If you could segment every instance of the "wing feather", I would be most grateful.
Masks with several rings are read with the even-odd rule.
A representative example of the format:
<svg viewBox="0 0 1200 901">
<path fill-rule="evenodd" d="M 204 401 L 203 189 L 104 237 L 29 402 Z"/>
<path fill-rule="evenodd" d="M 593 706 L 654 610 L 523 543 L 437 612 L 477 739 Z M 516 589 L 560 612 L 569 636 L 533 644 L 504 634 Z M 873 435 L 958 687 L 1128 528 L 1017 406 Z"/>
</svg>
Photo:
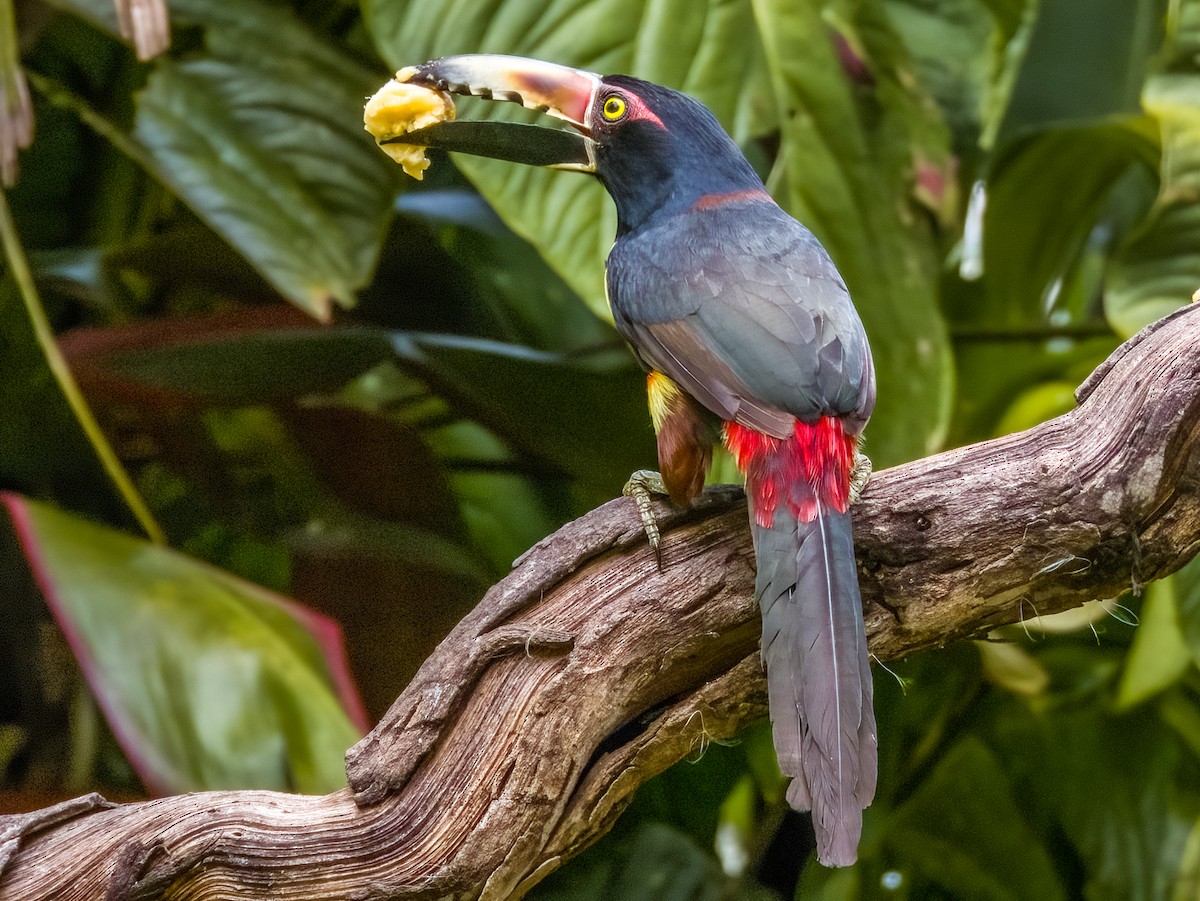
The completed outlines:
<svg viewBox="0 0 1200 901">
<path fill-rule="evenodd" d="M 768 202 L 725 205 L 699 214 L 677 216 L 618 240 L 609 259 L 608 286 L 615 322 L 646 367 L 665 373 L 716 415 L 781 438 L 788 436 L 794 418 L 810 421 L 822 415 L 840 415 L 860 430 L 874 405 L 874 375 L 866 340 L 845 286 L 828 255 L 807 229 Z"/>
</svg>

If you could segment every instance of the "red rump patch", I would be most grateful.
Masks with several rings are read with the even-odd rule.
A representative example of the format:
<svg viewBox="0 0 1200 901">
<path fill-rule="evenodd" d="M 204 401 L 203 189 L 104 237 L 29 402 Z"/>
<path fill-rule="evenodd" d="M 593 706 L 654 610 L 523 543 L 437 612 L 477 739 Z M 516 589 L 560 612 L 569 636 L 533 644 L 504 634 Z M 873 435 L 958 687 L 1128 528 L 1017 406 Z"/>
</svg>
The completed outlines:
<svg viewBox="0 0 1200 901">
<path fill-rule="evenodd" d="M 765 528 L 771 527 L 781 497 L 786 500 L 789 509 L 801 522 L 810 522 L 816 517 L 818 500 L 824 508 L 844 512 L 848 509 L 850 478 L 858 438 L 846 434 L 841 419 L 825 416 L 810 424 L 796 420 L 792 435 L 785 439 L 779 439 L 734 422 L 726 422 L 724 430 L 725 443 L 747 480 L 747 488 L 757 524 Z"/>
</svg>

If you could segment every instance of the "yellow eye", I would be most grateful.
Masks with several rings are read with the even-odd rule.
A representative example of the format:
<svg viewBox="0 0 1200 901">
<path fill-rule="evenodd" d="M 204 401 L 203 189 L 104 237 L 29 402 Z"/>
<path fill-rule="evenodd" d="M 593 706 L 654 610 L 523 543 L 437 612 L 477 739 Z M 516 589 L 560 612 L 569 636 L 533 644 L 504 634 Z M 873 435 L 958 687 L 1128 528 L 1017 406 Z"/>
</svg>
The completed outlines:
<svg viewBox="0 0 1200 901">
<path fill-rule="evenodd" d="M 609 121 L 617 121 L 625 115 L 627 108 L 626 101 L 618 95 L 612 95 L 605 100 L 602 108 L 602 112 L 605 119 Z"/>
</svg>

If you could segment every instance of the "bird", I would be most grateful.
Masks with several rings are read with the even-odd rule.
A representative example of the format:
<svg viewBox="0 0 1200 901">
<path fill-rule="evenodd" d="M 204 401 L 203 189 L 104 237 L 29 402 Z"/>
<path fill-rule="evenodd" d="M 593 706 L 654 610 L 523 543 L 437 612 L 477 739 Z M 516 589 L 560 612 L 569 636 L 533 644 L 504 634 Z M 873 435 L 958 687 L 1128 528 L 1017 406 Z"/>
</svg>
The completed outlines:
<svg viewBox="0 0 1200 901">
<path fill-rule="evenodd" d="M 874 798 L 877 778 L 877 740 L 870 666 L 853 542 L 850 502 L 859 444 L 876 401 L 875 374 L 866 333 L 841 274 L 815 234 L 777 205 L 739 147 L 702 102 L 673 89 L 626 75 L 602 75 L 538 60 L 484 53 L 448 57 L 401 71 L 405 80 L 440 91 L 518 101 L 569 122 L 576 142 L 553 141 L 553 160 L 530 146 L 537 138 L 499 139 L 507 123 L 492 123 L 456 139 L 460 122 L 440 124 L 407 139 L 499 158 L 592 172 L 616 205 L 617 229 L 604 274 L 613 321 L 644 370 L 663 486 L 674 503 L 686 506 L 702 492 L 716 442 L 723 441 L 744 476 L 757 569 L 755 591 L 762 618 L 761 656 L 766 673 L 773 742 L 781 770 L 790 780 L 785 796 L 794 809 L 811 812 L 820 863 L 845 867 L 856 862 L 864 810 Z"/>
</svg>

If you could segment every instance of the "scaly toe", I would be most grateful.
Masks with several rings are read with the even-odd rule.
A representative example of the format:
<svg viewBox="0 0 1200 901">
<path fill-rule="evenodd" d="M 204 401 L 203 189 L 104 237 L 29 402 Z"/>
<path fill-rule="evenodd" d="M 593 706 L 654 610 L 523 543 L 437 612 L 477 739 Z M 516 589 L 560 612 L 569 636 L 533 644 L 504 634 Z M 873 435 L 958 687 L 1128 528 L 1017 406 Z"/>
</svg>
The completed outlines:
<svg viewBox="0 0 1200 901">
<path fill-rule="evenodd" d="M 849 503 L 854 504 L 858 503 L 870 480 L 873 469 L 871 460 L 864 454 L 856 452 L 850 476 Z"/>
<path fill-rule="evenodd" d="M 661 566 L 661 534 L 652 507 L 652 494 L 667 495 L 667 490 L 659 472 L 648 470 L 639 470 L 631 475 L 624 487 L 622 493 L 633 500 L 638 512 L 645 533 L 659 563 Z"/>
</svg>

